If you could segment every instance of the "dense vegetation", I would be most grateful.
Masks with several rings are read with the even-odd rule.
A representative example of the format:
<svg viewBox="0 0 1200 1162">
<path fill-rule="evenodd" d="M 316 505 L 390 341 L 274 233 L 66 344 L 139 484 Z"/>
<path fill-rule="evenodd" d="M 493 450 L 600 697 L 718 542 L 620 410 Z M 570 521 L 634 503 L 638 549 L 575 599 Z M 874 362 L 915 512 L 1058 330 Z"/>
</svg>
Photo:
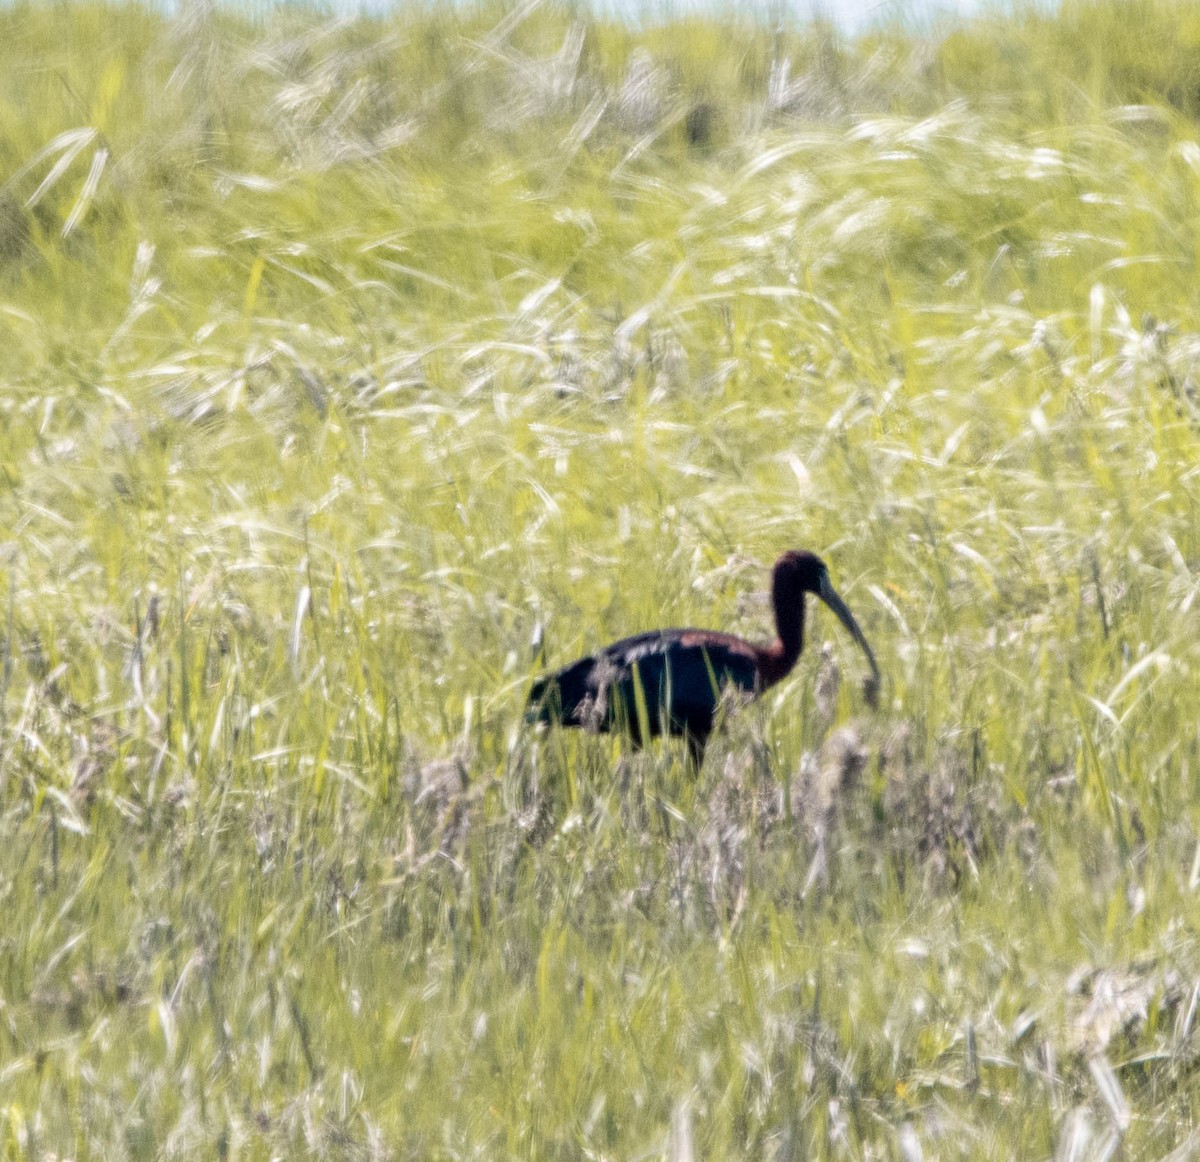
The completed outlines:
<svg viewBox="0 0 1200 1162">
<path fill-rule="evenodd" d="M 1111 2 L 993 18 L 934 36 L 895 28 L 843 44 L 829 31 L 718 18 L 625 26 L 549 3 L 335 20 L 314 11 L 239 16 L 195 2 L 170 18 L 138 6 L 13 5 L 0 14 L 0 1141 L 9 1158 L 646 1158 L 1191 1157 L 1200 1147 L 1200 510 L 1200 12 L 1188 4 Z M 526 729 L 521 710 L 543 631 L 547 665 L 643 627 L 690 623 L 767 636 L 766 569 L 784 547 L 817 549 L 872 640 L 886 677 L 878 712 L 861 699 L 862 657 L 821 611 L 797 674 L 716 738 L 698 779 L 672 745 L 629 756 L 616 740 Z"/>
</svg>

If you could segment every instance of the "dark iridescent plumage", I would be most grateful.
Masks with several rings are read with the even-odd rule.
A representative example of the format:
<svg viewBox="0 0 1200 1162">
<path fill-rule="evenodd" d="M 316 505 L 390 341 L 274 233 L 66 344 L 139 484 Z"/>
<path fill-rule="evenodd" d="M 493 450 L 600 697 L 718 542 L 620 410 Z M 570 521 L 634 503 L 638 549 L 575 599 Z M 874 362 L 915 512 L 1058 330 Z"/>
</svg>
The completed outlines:
<svg viewBox="0 0 1200 1162">
<path fill-rule="evenodd" d="M 778 636 L 771 643 L 755 644 L 730 634 L 698 629 L 667 629 L 627 637 L 536 681 L 529 694 L 530 719 L 599 731 L 622 730 L 639 747 L 647 738 L 667 734 L 686 738 L 692 758 L 700 765 L 723 693 L 733 689 L 749 700 L 789 674 L 803 648 L 806 591 L 814 593 L 829 605 L 865 652 L 872 671 L 868 695 L 877 687 L 878 671 L 873 655 L 853 616 L 830 585 L 825 565 L 813 553 L 793 551 L 782 554 L 773 569 L 772 595 Z"/>
</svg>

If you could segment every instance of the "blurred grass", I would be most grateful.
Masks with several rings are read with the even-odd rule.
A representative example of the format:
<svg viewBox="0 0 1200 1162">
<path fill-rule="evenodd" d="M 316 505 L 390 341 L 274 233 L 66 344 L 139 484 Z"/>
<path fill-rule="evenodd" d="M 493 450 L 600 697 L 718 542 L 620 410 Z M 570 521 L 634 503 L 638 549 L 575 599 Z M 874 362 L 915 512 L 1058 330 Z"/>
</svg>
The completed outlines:
<svg viewBox="0 0 1200 1162">
<path fill-rule="evenodd" d="M 1163 0 L 1011 13 L 931 37 L 890 29 L 846 45 L 825 30 L 691 17 L 637 29 L 553 5 L 491 6 L 332 20 L 318 12 L 15 5 L 0 12 L 0 536 L 3 661 L 0 672 L 0 1147 L 6 1157 L 864 1157 L 1190 1157 L 1197 1149 L 1200 688 L 1197 679 L 1198 284 L 1196 10 Z M 670 748 L 630 758 L 614 740 L 528 735 L 521 718 L 538 624 L 553 665 L 623 633 L 671 622 L 766 633 L 765 571 L 781 549 L 816 548 L 867 629 L 886 675 L 882 711 L 868 716 L 855 687 L 860 661 L 819 613 L 797 677 L 734 722 L 694 781 Z"/>
</svg>

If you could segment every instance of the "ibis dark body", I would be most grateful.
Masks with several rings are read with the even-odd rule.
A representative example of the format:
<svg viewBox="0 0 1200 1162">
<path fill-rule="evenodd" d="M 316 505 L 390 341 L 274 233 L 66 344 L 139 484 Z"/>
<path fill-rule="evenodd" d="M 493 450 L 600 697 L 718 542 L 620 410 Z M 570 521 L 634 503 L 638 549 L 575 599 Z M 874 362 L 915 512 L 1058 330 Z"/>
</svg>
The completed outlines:
<svg viewBox="0 0 1200 1162">
<path fill-rule="evenodd" d="M 627 637 L 534 682 L 529 696 L 530 720 L 604 732 L 620 729 L 639 748 L 650 737 L 665 735 L 684 737 L 696 766 L 700 764 L 722 700 L 731 691 L 749 701 L 791 673 L 804 647 L 805 593 L 816 594 L 834 611 L 866 654 L 872 673 L 870 690 L 877 684 L 878 670 L 870 647 L 850 612 L 830 584 L 825 564 L 811 552 L 791 550 L 780 557 L 773 569 L 772 594 L 777 633 L 774 640 L 760 645 L 730 634 L 702 629 L 662 629 Z"/>
</svg>

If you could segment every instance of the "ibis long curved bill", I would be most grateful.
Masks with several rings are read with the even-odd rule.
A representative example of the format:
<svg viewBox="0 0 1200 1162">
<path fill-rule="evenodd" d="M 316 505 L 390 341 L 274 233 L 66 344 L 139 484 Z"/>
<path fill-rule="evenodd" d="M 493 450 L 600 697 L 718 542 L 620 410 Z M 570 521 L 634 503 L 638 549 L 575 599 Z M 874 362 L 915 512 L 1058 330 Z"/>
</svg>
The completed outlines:
<svg viewBox="0 0 1200 1162">
<path fill-rule="evenodd" d="M 827 573 L 823 573 L 819 585 L 817 594 L 839 619 L 865 654 L 871 673 L 864 688 L 868 703 L 874 706 L 877 699 L 880 680 L 880 672 L 873 652 L 866 638 L 853 615 L 830 582 Z"/>
</svg>

